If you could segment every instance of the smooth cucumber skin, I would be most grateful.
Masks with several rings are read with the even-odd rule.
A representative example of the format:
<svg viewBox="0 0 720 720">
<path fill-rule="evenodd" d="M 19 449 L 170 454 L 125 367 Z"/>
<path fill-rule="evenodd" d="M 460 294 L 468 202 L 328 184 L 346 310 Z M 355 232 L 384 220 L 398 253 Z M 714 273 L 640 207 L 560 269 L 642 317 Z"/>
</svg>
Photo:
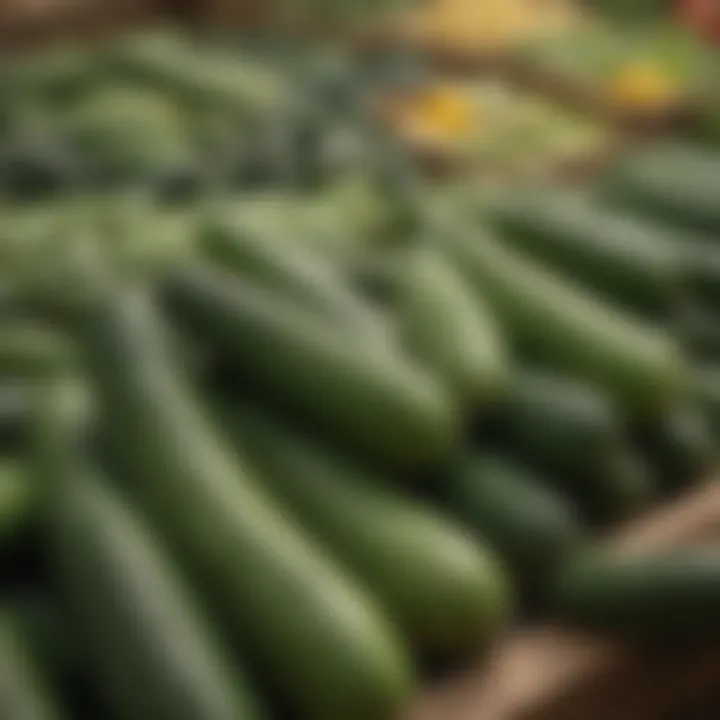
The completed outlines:
<svg viewBox="0 0 720 720">
<path fill-rule="evenodd" d="M 513 573 L 514 578 L 522 589 L 531 594 L 541 592 L 549 574 L 584 540 L 582 525 L 575 509 L 561 494 L 557 493 L 520 464 L 494 453 L 477 451 L 460 459 L 449 478 L 445 494 L 450 508 L 471 530 L 493 547 Z"/>
<path fill-rule="evenodd" d="M 394 717 L 404 704 L 413 685 L 410 662 L 393 629 L 366 594 L 277 506 L 236 456 L 197 401 L 177 368 L 172 343 L 153 303 L 140 291 L 126 286 L 99 300 L 86 319 L 86 355 L 101 406 L 106 408 L 106 430 L 113 455 L 129 488 L 186 562 L 230 636 L 281 691 L 298 715 L 309 720 L 377 720 Z"/>
<path fill-rule="evenodd" d="M 367 332 L 369 338 L 375 337 L 380 342 L 388 342 L 391 338 L 388 323 L 355 292 L 325 257 L 291 242 L 282 242 L 251 226 L 230 218 L 217 217 L 208 219 L 200 231 L 199 244 L 205 255 L 215 262 L 229 270 L 251 278 L 264 286 L 317 311 L 335 324 L 338 330 L 353 336 Z"/>
<path fill-rule="evenodd" d="M 607 551 L 599 551 L 578 556 L 561 571 L 554 588 L 552 607 L 555 618 L 583 627 L 639 640 L 694 642 L 712 642 L 720 638 L 720 619 L 716 610 L 720 604 L 720 552 L 717 547 L 710 547 L 658 552 L 651 555 L 623 556 Z"/>
<path fill-rule="evenodd" d="M 348 341 L 302 308 L 261 288 L 214 269 L 198 265 L 173 271 L 167 279 L 165 292 L 170 308 L 178 319 L 199 336 L 215 343 L 247 380 L 343 440 L 383 462 L 408 470 L 439 465 L 455 448 L 459 435 L 459 412 L 449 393 L 441 383 L 428 372 L 399 353 L 375 352 L 371 343 L 362 348 Z"/>
<path fill-rule="evenodd" d="M 674 341 L 667 334 L 604 302 L 568 277 L 536 263 L 515 249 L 503 246 L 497 239 L 483 230 L 457 223 L 449 224 L 441 240 L 458 265 L 485 295 L 509 333 L 544 361 L 556 367 L 592 381 L 607 390 L 632 412 L 646 413 L 665 405 L 683 392 L 686 383 L 684 360 Z"/>
<path fill-rule="evenodd" d="M 66 715 L 59 702 L 48 686 L 42 670 L 28 639 L 21 629 L 21 624 L 9 610 L 1 610 L 0 615 L 0 716 L 5 720 L 62 720 Z"/>
<path fill-rule="evenodd" d="M 716 234 L 720 231 L 720 206 L 716 200 L 720 191 L 720 161 L 716 155 L 704 149 L 676 143 L 670 143 L 629 155 L 620 162 L 609 168 L 599 185 L 600 195 L 611 204 L 687 229 Z"/>
<path fill-rule="evenodd" d="M 421 247 L 407 254 L 406 263 L 398 280 L 395 303 L 400 333 L 410 351 L 454 390 L 461 401 L 477 409 L 493 403 L 502 393 L 509 381 L 509 359 L 499 326 L 483 298 L 468 285 L 465 279 L 445 256 L 432 247 Z"/>
<path fill-rule="evenodd" d="M 378 476 L 281 423 L 268 412 L 248 405 L 235 406 L 226 415 L 238 437 L 241 450 L 253 461 L 267 487 L 296 514 L 298 518 L 368 585 L 410 640 L 423 653 L 446 656 L 466 653 L 487 642 L 506 621 L 512 601 L 510 587 L 494 554 L 448 518 L 413 499 L 393 490 L 391 479 Z"/>
<path fill-rule="evenodd" d="M 507 242 L 575 277 L 609 298 L 643 312 L 665 315 L 673 307 L 682 289 L 681 251 L 664 228 L 592 203 L 586 198 L 567 191 L 536 191 L 531 194 L 519 195 L 494 205 L 488 211 L 493 225 Z"/>
</svg>

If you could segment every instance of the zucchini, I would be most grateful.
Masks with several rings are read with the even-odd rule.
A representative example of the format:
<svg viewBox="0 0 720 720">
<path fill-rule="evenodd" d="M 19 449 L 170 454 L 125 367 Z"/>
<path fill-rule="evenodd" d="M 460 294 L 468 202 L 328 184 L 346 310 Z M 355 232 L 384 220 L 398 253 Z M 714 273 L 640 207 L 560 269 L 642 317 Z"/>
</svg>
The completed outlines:
<svg viewBox="0 0 720 720">
<path fill-rule="evenodd" d="M 514 195 L 512 199 L 491 204 L 488 211 L 491 222 L 504 239 L 524 251 L 571 275 L 611 299 L 648 314 L 666 316 L 678 301 L 683 285 L 679 248 L 662 227 L 594 205 L 585 196 L 565 191 L 536 191 L 531 194 Z"/>
<path fill-rule="evenodd" d="M 524 345 L 542 361 L 596 383 L 634 412 L 649 412 L 666 405 L 683 392 L 685 381 L 683 358 L 674 341 L 666 334 L 615 307 L 582 288 L 568 277 L 532 262 L 528 257 L 515 249 L 503 246 L 496 238 L 481 229 L 476 230 L 451 218 L 442 230 L 442 243 L 471 281 L 486 297 L 511 336 Z"/>
<path fill-rule="evenodd" d="M 554 618 L 580 627 L 614 634 L 625 639 L 702 643 L 715 642 L 720 638 L 720 619 L 716 610 L 720 604 L 720 571 L 717 546 L 668 551 L 649 554 L 626 556 L 603 550 L 580 554 L 560 572 L 554 585 L 552 605 Z"/>
<path fill-rule="evenodd" d="M 55 695 L 44 675 L 44 671 L 29 640 L 21 629 L 21 624 L 9 610 L 2 610 L 0 616 L 0 716 L 5 720 L 61 720 L 65 715 L 59 700 Z"/>
<path fill-rule="evenodd" d="M 547 486 L 543 479 L 538 478 L 528 469 L 497 454 L 476 451 L 461 458 L 454 467 L 445 490 L 448 507 L 475 533 L 494 548 L 511 571 L 518 587 L 531 597 L 542 593 L 549 573 L 554 572 L 566 557 L 583 540 L 583 529 L 575 509 L 563 496 Z"/>
<path fill-rule="evenodd" d="M 250 282 L 196 263 L 193 267 L 177 268 L 166 277 L 165 292 L 168 304 L 178 320 L 202 338 L 211 341 L 231 359 L 236 370 L 250 382 L 340 438 L 378 459 L 405 469 L 424 468 L 437 465 L 452 452 L 458 439 L 459 417 L 449 395 L 433 377 L 398 353 L 378 352 L 371 344 L 361 348 L 318 319 L 316 315 Z"/>
<path fill-rule="evenodd" d="M 345 282 L 326 257 L 296 243 L 278 241 L 260 227 L 253 227 L 252 223 L 227 216 L 208 220 L 200 231 L 200 246 L 205 255 L 227 269 L 252 279 L 264 286 L 325 316 L 345 332 L 367 331 L 370 337 L 387 335 L 387 328 L 380 315 L 372 310 Z"/>
<path fill-rule="evenodd" d="M 499 327 L 484 300 L 467 285 L 465 279 L 442 254 L 432 247 L 421 247 L 407 256 L 405 265 L 399 279 L 395 303 L 399 329 L 407 347 L 419 361 L 435 372 L 456 394 L 457 398 L 475 409 L 491 404 L 502 394 L 509 380 L 509 361 Z"/>
<path fill-rule="evenodd" d="M 271 414 L 247 405 L 233 407 L 226 416 L 240 447 L 260 473 L 265 485 L 322 541 L 367 584 L 416 647 L 432 655 L 459 655 L 489 640 L 508 616 L 509 588 L 494 555 L 442 515 L 393 489 L 388 478 L 373 473 L 277 421 Z"/>
<path fill-rule="evenodd" d="M 173 344 L 154 304 L 140 288 L 129 286 L 109 287 L 88 310 L 83 335 L 86 360 L 103 413 L 108 448 L 119 475 L 151 519 L 186 561 L 188 570 L 202 586 L 230 637 L 245 651 L 301 717 L 316 720 L 376 720 L 394 716 L 405 703 L 412 684 L 409 661 L 390 624 L 361 589 L 275 503 L 227 444 L 194 396 L 176 363 Z"/>
<path fill-rule="evenodd" d="M 66 394 L 66 388 L 53 387 L 48 394 L 39 425 L 37 444 L 39 478 L 50 489 L 46 504 L 48 548 L 53 567 L 74 618 L 80 620 L 82 648 L 109 707 L 121 717 L 135 720 L 141 718 L 204 720 L 208 718 L 262 718 L 258 702 L 250 687 L 202 617 L 198 602 L 191 596 L 157 538 L 126 501 L 80 457 L 77 419 L 75 397 Z"/>
<path fill-rule="evenodd" d="M 599 191 L 608 203 L 639 213 L 682 228 L 700 231 L 714 235 L 720 232 L 720 207 L 716 201 L 720 190 L 720 156 L 700 147 L 671 143 L 630 154 L 622 161 L 614 165 L 600 181 Z"/>
</svg>

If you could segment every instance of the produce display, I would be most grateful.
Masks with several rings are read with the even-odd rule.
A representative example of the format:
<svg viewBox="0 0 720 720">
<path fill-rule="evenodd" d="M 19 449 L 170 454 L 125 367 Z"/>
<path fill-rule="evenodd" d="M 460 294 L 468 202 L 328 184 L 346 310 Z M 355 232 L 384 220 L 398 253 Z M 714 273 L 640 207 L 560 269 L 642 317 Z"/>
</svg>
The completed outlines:
<svg viewBox="0 0 720 720">
<path fill-rule="evenodd" d="M 167 33 L 133 36 L 103 48 L 16 59 L 0 72 L 0 689 L 1 720 L 113 717 L 119 720 L 400 720 L 425 682 L 492 647 L 510 625 L 538 618 L 655 647 L 718 642 L 720 627 L 720 550 L 716 546 L 624 556 L 600 541 L 607 530 L 710 478 L 720 452 L 720 259 L 714 238 L 720 230 L 720 153 L 677 139 L 628 150 L 581 187 L 568 188 L 527 173 L 521 186 L 444 183 L 428 178 L 374 101 L 397 94 L 396 118 L 442 133 L 482 125 L 482 111 L 466 115 L 465 98 L 407 56 L 378 59 L 287 44 L 283 52 Z M 503 97 L 507 154 L 526 159 L 543 144 L 533 136 L 533 114 L 509 128 L 509 119 L 534 106 Z M 505 152 L 488 136 L 481 152 L 499 151 Z"/>
</svg>

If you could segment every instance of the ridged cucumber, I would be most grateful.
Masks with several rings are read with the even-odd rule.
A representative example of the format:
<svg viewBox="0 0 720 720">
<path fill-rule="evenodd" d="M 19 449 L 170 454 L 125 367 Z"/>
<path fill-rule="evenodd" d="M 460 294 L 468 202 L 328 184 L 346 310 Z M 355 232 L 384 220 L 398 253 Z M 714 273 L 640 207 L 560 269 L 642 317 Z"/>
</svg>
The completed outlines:
<svg viewBox="0 0 720 720">
<path fill-rule="evenodd" d="M 682 392 L 685 383 L 683 359 L 673 340 L 664 333 L 609 304 L 604 303 L 568 277 L 532 262 L 528 257 L 515 249 L 503 246 L 496 238 L 479 228 L 448 218 L 439 240 L 488 300 L 509 333 L 542 358 L 556 367 L 598 383 L 634 411 L 645 412 L 665 405 Z"/>
<path fill-rule="evenodd" d="M 509 360 L 499 326 L 483 299 L 467 282 L 446 257 L 435 248 L 422 246 L 406 255 L 406 264 L 398 279 L 395 302 L 399 331 L 408 349 L 450 387 L 455 391 L 459 401 L 476 410 L 494 402 L 502 393 L 509 380 Z"/>
<path fill-rule="evenodd" d="M 391 626 L 364 593 L 277 505 L 235 455 L 197 401 L 176 364 L 173 345 L 155 306 L 138 287 L 122 286 L 103 293 L 85 317 L 84 348 L 94 386 L 104 412 L 106 432 L 119 473 L 154 523 L 169 537 L 208 596 L 228 632 L 287 699 L 299 716 L 313 720 L 376 720 L 394 716 L 404 704 L 412 683 L 408 659 Z"/>
<path fill-rule="evenodd" d="M 450 655 L 472 650 L 490 638 L 508 616 L 510 589 L 493 554 L 446 518 L 417 501 L 394 490 L 390 479 L 378 476 L 358 464 L 304 436 L 257 406 L 235 405 L 224 415 L 238 437 L 240 449 L 254 462 L 266 486 L 299 517 L 301 521 L 368 585 L 417 648 L 431 654 Z"/>
<path fill-rule="evenodd" d="M 492 223 L 504 239 L 530 254 L 575 277 L 609 298 L 643 312 L 665 315 L 673 308 L 682 291 L 682 275 L 679 248 L 663 228 L 627 215 L 620 214 L 594 204 L 585 196 L 565 191 L 544 191 L 536 189 L 532 194 L 526 193 L 490 205 L 487 211 Z"/>
<path fill-rule="evenodd" d="M 582 553 L 570 562 L 559 574 L 553 590 L 553 615 L 558 619 L 586 628 L 640 640 L 708 643 L 720 639 L 720 618 L 716 610 L 720 604 L 720 555 L 717 547 L 707 547 L 625 556 L 609 551 Z"/>
<path fill-rule="evenodd" d="M 583 532 L 580 521 L 572 505 L 522 465 L 493 453 L 477 451 L 461 458 L 452 471 L 445 492 L 450 508 L 476 534 L 491 545 L 511 570 L 519 587 L 532 595 L 541 592 L 549 574 L 582 542 Z"/>
<path fill-rule="evenodd" d="M 458 439 L 459 421 L 457 410 L 445 388 L 429 373 L 398 353 L 376 352 L 372 344 L 363 348 L 341 336 L 311 313 L 269 291 L 215 269 L 197 265 L 176 270 L 168 276 L 165 289 L 168 302 L 176 317 L 201 337 L 215 343 L 231 360 L 236 370 L 269 394 L 304 414 L 308 421 L 320 424 L 342 439 L 384 461 L 409 469 L 436 465 L 451 453 Z"/>
<path fill-rule="evenodd" d="M 66 716 L 59 700 L 54 694 L 46 680 L 41 665 L 26 635 L 21 629 L 22 623 L 9 611 L 3 608 L 0 612 L 0 716 L 5 720 L 59 720 Z"/>
</svg>

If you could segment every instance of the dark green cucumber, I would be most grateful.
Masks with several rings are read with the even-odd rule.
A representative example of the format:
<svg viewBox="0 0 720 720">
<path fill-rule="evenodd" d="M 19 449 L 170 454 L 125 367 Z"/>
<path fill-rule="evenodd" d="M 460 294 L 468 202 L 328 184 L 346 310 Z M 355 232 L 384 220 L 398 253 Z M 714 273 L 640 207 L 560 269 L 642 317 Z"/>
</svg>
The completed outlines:
<svg viewBox="0 0 720 720">
<path fill-rule="evenodd" d="M 0 460 L 0 555 L 11 548 L 15 541 L 31 523 L 35 515 L 38 495 L 37 486 L 32 477 L 28 476 L 27 469 L 21 461 L 4 461 Z"/>
<path fill-rule="evenodd" d="M 264 717 L 248 682 L 222 646 L 159 540 L 127 501 L 81 457 L 83 408 L 78 404 L 78 396 L 68 387 L 52 387 L 44 399 L 37 435 L 38 480 L 46 485 L 47 544 L 53 568 L 75 620 L 80 621 L 82 649 L 108 704 L 119 717 L 136 720 L 142 718 L 202 720 Z"/>
<path fill-rule="evenodd" d="M 0 324 L 0 378 L 42 378 L 68 368 L 72 362 L 72 349 L 65 338 L 49 328 L 15 321 Z"/>
<path fill-rule="evenodd" d="M 575 277 L 606 296 L 643 312 L 665 315 L 673 308 L 683 289 L 680 250 L 662 227 L 595 205 L 584 196 L 564 191 L 544 191 L 536 189 L 532 194 L 514 195 L 510 199 L 490 205 L 488 211 L 491 222 L 504 239 L 530 254 Z"/>
<path fill-rule="evenodd" d="M 441 239 L 443 245 L 471 280 L 486 297 L 509 333 L 543 361 L 597 383 L 634 412 L 646 412 L 666 404 L 682 393 L 685 383 L 683 358 L 671 337 L 615 307 L 605 303 L 566 276 L 536 264 L 521 252 L 505 246 L 482 229 L 448 216 L 445 220 Z"/>
<path fill-rule="evenodd" d="M 343 330 L 353 334 L 367 330 L 370 334 L 387 339 L 388 331 L 387 323 L 360 296 L 356 295 L 325 256 L 291 242 L 281 242 L 246 221 L 225 216 L 209 219 L 200 232 L 200 246 L 202 251 L 214 261 L 228 269 L 251 278 L 266 287 L 319 312 Z"/>
<path fill-rule="evenodd" d="M 557 619 L 585 628 L 640 640 L 694 642 L 705 644 L 720 640 L 720 620 L 717 609 L 720 605 L 720 552 L 717 546 L 624 556 L 608 551 L 581 554 L 570 562 L 559 574 L 553 590 L 553 614 Z"/>
<path fill-rule="evenodd" d="M 474 408 L 481 408 L 493 402 L 502 394 L 509 379 L 509 360 L 499 326 L 483 298 L 466 284 L 466 280 L 436 248 L 422 246 L 409 253 L 397 286 L 395 305 L 400 333 L 406 345 L 416 358 L 432 370 L 454 391 L 461 402 Z"/>
<path fill-rule="evenodd" d="M 194 396 L 178 366 L 167 330 L 152 302 L 136 287 L 111 288 L 94 303 L 85 321 L 84 346 L 88 366 L 105 418 L 105 430 L 118 473 L 152 520 L 172 542 L 201 586 L 227 631 L 285 697 L 299 716 L 312 720 L 377 720 L 394 717 L 406 700 L 412 684 L 408 658 L 390 626 L 365 593 L 278 507 L 225 441 Z"/>
<path fill-rule="evenodd" d="M 197 265 L 173 271 L 166 282 L 166 296 L 175 316 L 202 338 L 213 342 L 231 359 L 236 371 L 265 391 L 346 441 L 382 460 L 408 469 L 436 465 L 451 453 L 458 439 L 459 418 L 449 394 L 434 377 L 402 356 L 368 344 L 362 348 L 319 320 L 316 315 L 262 288 L 216 269 Z"/>
<path fill-rule="evenodd" d="M 320 539 L 370 587 L 416 647 L 431 654 L 451 655 L 475 649 L 490 638 L 508 616 L 509 587 L 494 556 L 448 519 L 423 504 L 392 489 L 388 478 L 376 476 L 369 470 L 293 430 L 262 409 L 245 405 L 228 410 L 226 417 L 237 436 L 241 450 L 253 461 L 265 484 Z"/>
<path fill-rule="evenodd" d="M 600 192 L 609 203 L 684 228 L 715 234 L 720 233 L 720 206 L 717 201 L 720 190 L 720 155 L 710 153 L 704 148 L 672 143 L 629 154 L 609 169 L 605 177 L 601 179 Z"/>
<path fill-rule="evenodd" d="M 449 479 L 445 493 L 453 513 L 479 536 L 491 544 L 512 571 L 518 586 L 532 595 L 541 592 L 549 574 L 582 542 L 583 533 L 580 521 L 572 505 L 529 470 L 494 453 L 478 453 L 464 456 L 457 464 Z"/>
<path fill-rule="evenodd" d="M 61 703 L 50 688 L 39 660 L 26 635 L 21 629 L 22 623 L 7 610 L 0 610 L 0 716 L 5 720 L 59 720 L 66 716 L 61 707 Z"/>
</svg>

